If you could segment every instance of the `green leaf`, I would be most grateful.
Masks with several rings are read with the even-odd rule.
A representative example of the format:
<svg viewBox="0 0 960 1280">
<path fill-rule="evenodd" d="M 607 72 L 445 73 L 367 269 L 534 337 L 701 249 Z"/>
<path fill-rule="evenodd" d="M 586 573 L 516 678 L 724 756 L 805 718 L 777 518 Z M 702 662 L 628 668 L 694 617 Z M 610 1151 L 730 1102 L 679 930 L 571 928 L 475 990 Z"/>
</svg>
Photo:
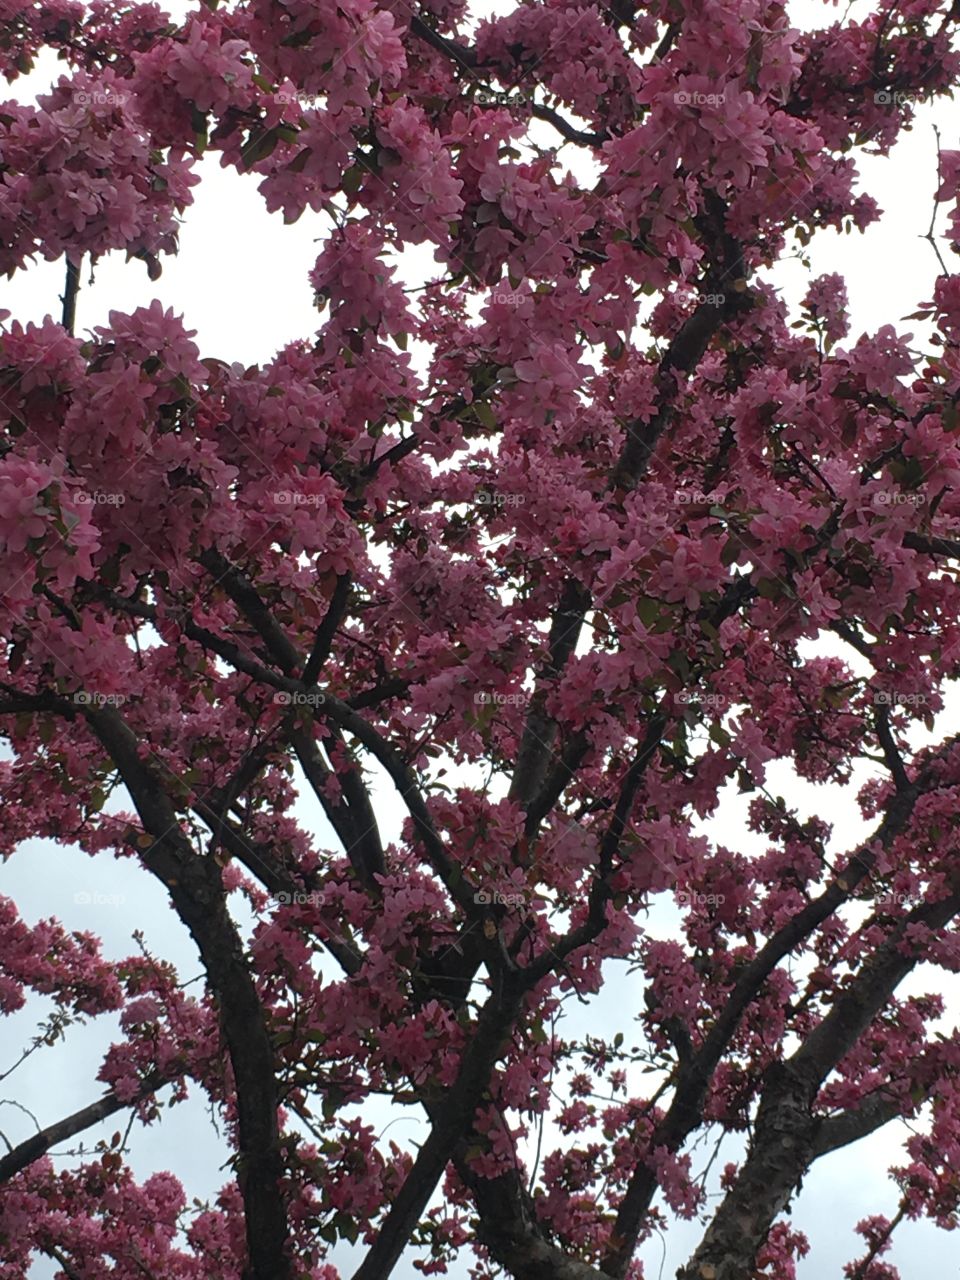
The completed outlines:
<svg viewBox="0 0 960 1280">
<path fill-rule="evenodd" d="M 721 553 L 721 561 L 724 566 L 728 567 L 738 559 L 741 548 L 738 538 L 730 537 L 725 544 Z"/>
<path fill-rule="evenodd" d="M 472 407 L 476 418 L 484 427 L 491 429 L 496 428 L 496 417 L 492 408 L 486 401 L 475 401 Z"/>
<path fill-rule="evenodd" d="M 679 650 L 674 650 L 669 656 L 667 664 L 685 683 L 689 681 L 690 673 L 690 665 L 688 660 L 686 654 Z"/>
<path fill-rule="evenodd" d="M 308 29 L 303 31 L 291 33 L 280 41 L 280 46 L 288 48 L 300 48 L 311 42 L 313 38 L 313 33 Z"/>
<path fill-rule="evenodd" d="M 305 167 L 311 153 L 311 147 L 304 147 L 289 163 L 286 167 L 287 171 L 295 173 L 300 173 Z"/>
<path fill-rule="evenodd" d="M 338 1212 L 334 1219 L 334 1223 L 341 1238 L 346 1238 L 351 1244 L 355 1243 L 359 1235 L 359 1229 L 356 1220 L 346 1213 Z"/>
<path fill-rule="evenodd" d="M 335 1085 L 332 1085 L 327 1088 L 323 1098 L 322 1107 L 324 1118 L 329 1121 L 333 1119 L 343 1103 L 344 1097 L 343 1091 Z"/>
<path fill-rule="evenodd" d="M 243 169 L 248 170 L 254 165 L 269 157 L 275 149 L 281 137 L 280 129 L 275 127 L 263 132 L 253 130 L 249 135 L 247 141 L 241 149 L 241 165 Z"/>
<path fill-rule="evenodd" d="M 650 628 L 660 616 L 662 607 L 661 602 L 651 597 L 642 597 L 635 602 L 636 614 L 645 627 Z"/>
</svg>

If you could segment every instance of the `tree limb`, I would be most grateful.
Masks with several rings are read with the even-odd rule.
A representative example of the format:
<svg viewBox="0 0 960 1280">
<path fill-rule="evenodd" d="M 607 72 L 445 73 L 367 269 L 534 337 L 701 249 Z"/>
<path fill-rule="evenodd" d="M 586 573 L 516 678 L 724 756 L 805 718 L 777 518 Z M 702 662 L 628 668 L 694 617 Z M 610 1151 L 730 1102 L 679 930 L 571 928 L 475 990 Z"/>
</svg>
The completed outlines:
<svg viewBox="0 0 960 1280">
<path fill-rule="evenodd" d="M 72 337 L 75 329 L 77 300 L 80 288 L 80 278 L 82 259 L 82 253 L 80 257 L 75 263 L 68 255 L 66 259 L 66 274 L 64 292 L 61 297 L 62 307 L 61 325 Z"/>
<path fill-rule="evenodd" d="M 905 940 L 909 926 L 919 923 L 935 929 L 944 927 L 960 910 L 960 892 L 955 891 L 946 899 L 919 907 L 900 920 L 887 938 L 788 1060 L 773 1065 L 762 1093 L 749 1154 L 692 1258 L 678 1273 L 678 1280 L 698 1280 L 707 1273 L 715 1280 L 740 1280 L 755 1267 L 756 1255 L 776 1217 L 783 1211 L 815 1156 L 823 1122 L 810 1111 L 817 1093 L 829 1074 L 856 1043 L 901 982 L 922 958 Z"/>
<path fill-rule="evenodd" d="M 6 1182 L 45 1154 L 52 1148 L 106 1119 L 117 1112 L 136 1105 L 165 1085 L 172 1082 L 169 1075 L 156 1071 L 144 1078 L 135 1097 L 123 1102 L 114 1092 L 110 1092 L 67 1117 L 48 1126 L 18 1145 L 0 1159 L 0 1183 Z"/>
<path fill-rule="evenodd" d="M 118 769 L 152 844 L 140 853 L 147 868 L 167 886 L 172 903 L 197 944 L 212 991 L 217 998 L 236 1088 L 240 1166 L 237 1174 L 243 1198 L 249 1262 L 242 1280 L 287 1280 L 291 1272 L 286 1251 L 288 1225 L 282 1189 L 283 1165 L 279 1146 L 278 1105 L 275 1061 L 260 999 L 238 935 L 226 907 L 226 896 L 216 861 L 196 856 L 182 831 L 175 807 L 160 781 L 140 756 L 138 739 L 114 707 L 85 707 L 87 721 Z"/>
<path fill-rule="evenodd" d="M 353 1280 L 387 1280 L 424 1211 L 462 1135 L 470 1129 L 477 1108 L 489 1084 L 495 1064 L 512 1029 L 514 1019 L 521 1005 L 522 991 L 520 985 L 502 977 L 494 979 L 495 987 L 481 1011 L 473 1037 L 461 1052 L 457 1079 L 438 1101 L 424 1101 L 432 1122 L 431 1131 L 393 1203 L 375 1242 L 359 1269 L 354 1273 Z"/>
<path fill-rule="evenodd" d="M 650 1142 L 651 1148 L 662 1145 L 675 1152 L 700 1122 L 702 1105 L 714 1072 L 746 1012 L 779 962 L 848 899 L 877 863 L 876 846 L 884 848 L 905 829 L 921 791 L 916 783 L 906 792 L 896 794 L 874 836 L 855 853 L 844 870 L 817 899 L 811 901 L 773 935 L 741 973 L 713 1026 L 694 1055 L 681 1068 L 672 1103 Z M 601 1266 L 605 1274 L 620 1279 L 625 1273 L 658 1185 L 656 1172 L 644 1162 L 635 1169 L 619 1208 L 611 1244 Z"/>
</svg>

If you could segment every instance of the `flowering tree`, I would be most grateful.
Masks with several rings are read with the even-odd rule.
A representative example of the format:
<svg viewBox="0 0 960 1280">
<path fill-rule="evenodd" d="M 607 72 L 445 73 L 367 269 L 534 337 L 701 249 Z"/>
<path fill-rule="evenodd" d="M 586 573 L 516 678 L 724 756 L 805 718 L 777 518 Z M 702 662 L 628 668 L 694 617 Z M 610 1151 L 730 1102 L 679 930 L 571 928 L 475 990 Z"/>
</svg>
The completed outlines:
<svg viewBox="0 0 960 1280">
<path fill-rule="evenodd" d="M 91 934 L 26 919 L 0 898 L 0 1010 L 7 1015 L 39 992 L 68 1020 L 101 1017 L 117 1027 L 86 1107 L 0 1153 L 0 1278 L 22 1277 L 39 1254 L 81 1280 L 337 1280 L 329 1255 L 341 1239 L 362 1246 L 353 1280 L 389 1277 L 403 1252 L 427 1275 L 463 1257 L 476 1278 L 639 1280 L 638 1246 L 674 1216 L 703 1219 L 703 1235 L 680 1280 L 789 1279 L 808 1244 L 783 1215 L 818 1158 L 909 1116 L 896 1219 L 868 1218 L 851 1279 L 894 1280 L 881 1256 L 904 1216 L 955 1226 L 960 1192 L 960 1036 L 936 1029 L 942 998 L 897 995 L 913 970 L 960 970 L 960 742 L 933 732 L 944 685 L 960 667 L 960 277 L 943 270 L 915 318 L 932 322 L 925 352 L 891 323 L 849 339 L 842 278 L 813 279 L 800 310 L 789 311 L 768 272 L 825 227 L 862 231 L 881 211 L 857 186 L 857 153 L 890 150 L 920 99 L 948 93 L 960 76 L 956 2 L 890 0 L 867 19 L 801 35 L 774 0 L 539 0 L 471 21 L 457 0 L 255 0 L 225 8 L 209 0 L 175 23 L 156 4 L 5 0 L 0 53 L 9 82 L 53 48 L 64 75 L 33 103 L 0 106 L 0 268 L 13 274 L 38 256 L 65 263 L 62 315 L 0 332 L 0 714 L 4 857 L 33 836 L 133 861 L 163 884 L 204 965 L 202 991 L 145 948 L 115 963 Z M 246 176 L 286 224 L 311 211 L 324 237 L 309 277 L 323 319 L 263 368 L 203 359 L 182 319 L 157 301 L 75 336 L 76 300 L 87 265 L 116 250 L 156 281 L 207 152 Z M 173 1172 L 136 1180 L 120 1137 L 67 1168 L 48 1152 L 113 1114 L 152 1123 L 191 1092 L 223 1116 L 235 1163 L 217 1202 L 191 1211 Z M 848 851 L 764 785 L 771 760 L 812 781 L 847 783 L 871 834 Z M 565 1039 L 559 1014 L 624 974 L 625 1031 Z M 767 850 L 754 857 L 703 832 L 730 781 L 751 794 L 750 821 Z M 746 1136 L 710 1211 L 689 1147 L 705 1131 Z M 425 1140 L 405 1147 L 378 1138 L 361 1105 L 382 1095 L 426 1120 Z M 960 247 L 960 151 L 941 151 L 936 193 Z M 424 245 L 438 265 L 422 288 L 401 287 L 397 254 Z M 679 902 L 683 928 L 665 942 L 646 926 L 654 901 Z M 326 849 L 292 808 L 307 793 L 323 808 L 335 847 Z M 384 779 L 405 812 L 394 840 L 383 829 Z"/>
</svg>

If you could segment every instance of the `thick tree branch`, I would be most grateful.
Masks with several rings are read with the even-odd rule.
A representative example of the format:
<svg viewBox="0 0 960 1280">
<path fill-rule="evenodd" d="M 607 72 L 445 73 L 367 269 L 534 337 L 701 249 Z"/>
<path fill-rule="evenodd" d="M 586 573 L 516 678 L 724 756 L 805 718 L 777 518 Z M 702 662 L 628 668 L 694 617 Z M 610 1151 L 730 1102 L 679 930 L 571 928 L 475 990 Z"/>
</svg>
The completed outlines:
<svg viewBox="0 0 960 1280">
<path fill-rule="evenodd" d="M 73 1265 L 62 1251 L 54 1245 L 50 1244 L 42 1248 L 42 1252 L 59 1266 L 68 1280 L 84 1280 L 83 1276 Z"/>
<path fill-rule="evenodd" d="M 548 106 L 537 103 L 531 103 L 530 108 L 531 113 L 534 117 L 552 125 L 565 140 L 582 146 L 599 147 L 611 136 L 605 131 L 594 131 L 580 130 L 571 125 L 555 110 Z"/>
<path fill-rule="evenodd" d="M 66 272 L 64 293 L 61 297 L 62 307 L 61 325 L 72 337 L 75 329 L 77 300 L 80 289 L 80 283 L 82 260 L 82 255 L 75 263 L 68 255 L 66 259 Z"/>
<path fill-rule="evenodd" d="M 907 791 L 896 794 L 873 838 L 856 852 L 843 871 L 818 898 L 810 902 L 770 938 L 741 973 L 716 1020 L 697 1052 L 681 1067 L 673 1099 L 650 1144 L 676 1151 L 700 1122 L 702 1106 L 714 1072 L 734 1036 L 742 1018 L 777 965 L 850 897 L 876 864 L 878 848 L 885 848 L 905 829 L 922 789 L 916 784 Z M 620 1206 L 610 1248 L 602 1263 L 603 1273 L 618 1279 L 625 1274 L 658 1185 L 655 1169 L 644 1163 L 636 1168 Z"/>
<path fill-rule="evenodd" d="M 569 783 L 575 776 L 590 748 L 589 738 L 579 731 L 566 743 L 559 757 L 544 778 L 539 790 L 526 810 L 525 833 L 528 839 L 533 837 L 539 829 L 541 823 L 552 810 Z"/>
<path fill-rule="evenodd" d="M 643 775 L 659 748 L 667 721 L 665 716 L 658 714 L 651 720 L 644 738 L 623 780 L 610 824 L 602 840 L 589 894 L 587 919 L 582 924 L 554 942 L 523 969 L 524 979 L 528 989 L 559 967 L 567 957 L 580 948 L 594 941 L 607 925 L 606 909 L 611 896 L 610 880 L 616 858 Z"/>
<path fill-rule="evenodd" d="M 264 642 L 270 655 L 285 674 L 301 670 L 304 664 L 302 656 L 277 621 L 255 587 L 240 569 L 219 552 L 209 548 L 199 556 L 200 562 L 223 588 L 240 611 Z"/>
<path fill-rule="evenodd" d="M 243 865 L 274 897 L 285 893 L 292 902 L 299 893 L 312 892 L 316 888 L 312 877 L 305 880 L 298 880 L 285 868 L 280 865 L 272 847 L 259 842 L 250 842 L 242 831 L 224 818 L 221 811 L 201 799 L 193 805 L 194 813 L 212 828 L 216 825 L 219 841 L 225 851 Z M 337 934 L 322 931 L 321 939 L 325 947 L 347 975 L 355 975 L 362 966 L 363 956 L 350 936 L 348 927 L 342 923 Z"/>
<path fill-rule="evenodd" d="M 352 587 L 352 577 L 348 574 L 342 574 L 338 578 L 326 612 L 315 636 L 313 647 L 303 671 L 303 682 L 309 685 L 315 684 L 322 668 L 329 655 L 335 634 L 342 622 L 347 608 Z"/>
<path fill-rule="evenodd" d="M 870 1135 L 897 1118 L 903 1116 L 903 1104 L 881 1090 L 865 1098 L 859 1106 L 820 1120 L 816 1128 L 812 1154 L 813 1159 L 832 1152 Z"/>
<path fill-rule="evenodd" d="M 244 1205 L 249 1264 L 243 1280 L 284 1280 L 291 1274 L 286 1249 L 288 1226 L 281 1184 L 283 1169 L 279 1143 L 277 1088 L 274 1057 L 260 1000 L 235 927 L 226 908 L 226 897 L 216 860 L 197 857 L 182 831 L 177 812 L 162 783 L 141 758 L 136 736 L 114 707 L 87 707 L 86 720 L 119 771 L 145 829 L 153 838 L 153 844 L 141 853 L 145 866 L 167 886 L 174 908 L 196 941 L 211 988 L 217 999 L 236 1086 L 240 1164 L 238 1174 Z"/>
<path fill-rule="evenodd" d="M 903 541 L 904 546 L 921 552 L 953 558 L 960 558 L 960 539 L 951 538 L 920 534 L 909 530 L 904 536 Z"/>
<path fill-rule="evenodd" d="M 137 1105 L 172 1080 L 169 1076 L 157 1071 L 145 1077 L 137 1094 L 133 1099 L 123 1101 L 113 1092 L 108 1093 L 69 1116 L 48 1126 L 18 1145 L 0 1159 L 0 1184 L 7 1181 L 44 1155 L 52 1148 L 99 1123 L 120 1111 Z"/>
<path fill-rule="evenodd" d="M 613 489 L 632 490 L 644 476 L 657 443 L 674 418 L 677 398 L 684 379 L 694 372 L 714 336 L 727 322 L 752 305 L 746 286 L 747 271 L 742 246 L 726 229 L 726 208 L 720 197 L 708 192 L 705 199 L 705 213 L 696 221 L 704 237 L 717 251 L 716 260 L 706 275 L 703 290 L 706 296 L 670 343 L 658 369 L 655 383 L 658 408 L 649 421 L 633 421 L 627 425 L 625 441 L 612 478 Z"/>
<path fill-rule="evenodd" d="M 368 890 L 379 896 L 380 889 L 374 876 L 386 874 L 385 856 L 376 819 L 367 789 L 351 767 L 335 775 L 327 768 L 314 738 L 308 730 L 300 728 L 290 732 L 290 740 L 307 780 L 333 826 L 358 877 Z M 335 776 L 339 781 L 346 799 L 331 799 L 326 786 Z"/>
<path fill-rule="evenodd" d="M 559 676 L 576 647 L 590 601 L 590 592 L 574 578 L 568 578 L 552 622 L 547 645 L 547 660 L 538 679 L 537 687 L 531 699 L 509 792 L 510 798 L 524 808 L 530 805 L 534 797 L 543 793 L 544 784 L 558 730 L 556 722 L 547 714 L 545 706 L 551 682 Z"/>
<path fill-rule="evenodd" d="M 462 1147 L 455 1161 L 459 1177 L 470 1189 L 479 1210 L 480 1221 L 478 1236 L 496 1262 L 517 1280 L 603 1280 L 602 1273 L 550 1242 L 537 1221 L 535 1206 L 517 1171 L 513 1170 L 493 1179 L 481 1177 L 471 1170 L 465 1151 Z"/>
<path fill-rule="evenodd" d="M 888 937 L 839 996 L 828 1013 L 787 1061 L 774 1064 L 762 1093 L 749 1154 L 692 1258 L 678 1273 L 678 1280 L 698 1280 L 707 1273 L 715 1280 L 739 1280 L 754 1269 L 756 1256 L 775 1219 L 784 1209 L 816 1155 L 823 1122 L 811 1112 L 814 1100 L 825 1079 L 855 1044 L 902 981 L 921 959 L 921 953 L 906 941 L 910 925 L 923 924 L 932 929 L 943 928 L 960 910 L 960 891 L 939 902 L 920 906 L 899 921 Z"/>
<path fill-rule="evenodd" d="M 742 246 L 726 231 L 726 209 L 720 198 L 709 194 L 700 224 L 704 235 L 711 237 L 718 250 L 717 261 L 707 276 L 709 292 L 670 343 L 660 363 L 655 382 L 658 408 L 650 420 L 627 423 L 624 444 L 608 483 L 613 494 L 632 491 L 646 473 L 656 445 L 672 421 L 683 380 L 694 372 L 713 337 L 729 319 L 752 305 L 746 287 L 746 270 Z M 571 577 L 565 581 L 551 624 L 545 664 L 538 676 L 530 705 L 509 795 L 526 810 L 543 789 L 558 731 L 555 723 L 545 712 L 547 693 L 575 650 L 593 597 L 586 585 Z"/>
<path fill-rule="evenodd" d="M 353 1280 L 385 1280 L 391 1273 L 423 1213 L 460 1139 L 471 1127 L 475 1113 L 489 1085 L 495 1064 L 510 1033 L 522 1000 L 522 987 L 508 977 L 494 979 L 495 987 L 480 1013 L 475 1032 L 469 1044 L 461 1051 L 459 1071 L 455 1083 L 436 1100 L 424 1099 L 433 1127 L 394 1201 L 375 1242 L 360 1268 L 354 1273 Z"/>
<path fill-rule="evenodd" d="M 413 772 L 396 749 L 370 724 L 347 704 L 331 694 L 305 685 L 303 681 L 290 679 L 288 674 L 301 669 L 303 665 L 300 654 L 279 625 L 255 588 L 240 570 L 219 553 L 213 550 L 202 553 L 201 562 L 220 581 L 242 614 L 266 643 L 268 650 L 288 678 L 279 677 L 235 651 L 228 657 L 229 647 L 208 636 L 207 641 L 228 661 L 279 689 L 305 698 L 317 718 L 328 718 L 354 736 L 384 767 L 406 804 L 432 865 L 449 888 L 456 882 L 455 898 L 463 905 L 472 904 L 472 888 L 456 876 Z"/>
</svg>

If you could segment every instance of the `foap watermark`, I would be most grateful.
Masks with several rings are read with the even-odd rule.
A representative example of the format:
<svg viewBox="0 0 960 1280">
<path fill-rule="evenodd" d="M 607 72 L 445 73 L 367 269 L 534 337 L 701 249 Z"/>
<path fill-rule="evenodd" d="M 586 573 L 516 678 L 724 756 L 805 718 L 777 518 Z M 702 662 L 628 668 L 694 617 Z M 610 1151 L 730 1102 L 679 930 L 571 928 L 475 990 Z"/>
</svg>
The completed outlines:
<svg viewBox="0 0 960 1280">
<path fill-rule="evenodd" d="M 705 93 L 694 91 L 676 91 L 673 96 L 674 103 L 679 106 L 689 106 L 698 107 L 723 105 L 727 99 L 724 92 L 712 93 Z"/>
<path fill-rule="evenodd" d="M 705 504 L 710 502 L 709 496 L 699 489 L 679 489 L 675 491 L 675 500 L 680 505 L 696 505 Z"/>
<path fill-rule="evenodd" d="M 696 705 L 711 709 L 723 709 L 727 707 L 730 701 L 727 696 L 719 693 L 693 690 L 689 691 L 680 690 L 676 696 L 676 701 L 683 705 Z"/>
<path fill-rule="evenodd" d="M 689 301 L 693 302 L 697 307 L 702 306 L 721 307 L 725 305 L 727 300 L 727 295 L 722 292 L 707 292 L 689 289 L 679 291 L 679 295 Z"/>
<path fill-rule="evenodd" d="M 523 906 L 526 902 L 526 895 L 518 892 L 505 893 L 499 890 L 478 889 L 474 895 L 474 902 L 479 905 L 518 906 Z"/>
<path fill-rule="evenodd" d="M 319 109 L 324 106 L 323 95 L 311 94 L 294 90 L 278 90 L 273 97 L 280 106 L 298 105 L 301 110 L 310 110 Z"/>
<path fill-rule="evenodd" d="M 118 908 L 126 901 L 125 896 L 121 894 L 106 894 L 99 891 L 80 891 L 74 894 L 74 904 L 80 906 L 110 907 Z"/>
<path fill-rule="evenodd" d="M 325 703 L 326 699 L 324 693 L 299 691 L 292 692 L 284 691 L 277 691 L 273 696 L 273 701 L 275 705 L 287 707 L 300 706 L 319 707 Z"/>
<path fill-rule="evenodd" d="M 877 506 L 923 506 L 927 500 L 925 495 L 918 493 L 895 490 L 882 490 L 873 494 L 872 503 Z"/>
<path fill-rule="evenodd" d="M 476 494 L 475 500 L 478 505 L 494 507 L 517 507 L 524 504 L 525 500 L 524 495 L 496 493 L 482 490 Z"/>
<path fill-rule="evenodd" d="M 912 707 L 925 705 L 928 699 L 926 695 L 921 693 L 908 693 L 892 690 L 879 690 L 874 693 L 873 701 L 876 706 L 903 706 Z"/>
<path fill-rule="evenodd" d="M 474 703 L 478 705 L 511 706 L 524 706 L 528 701 L 528 695 L 524 693 L 502 693 L 495 691 L 481 691 L 474 694 Z"/>
<path fill-rule="evenodd" d="M 91 90 L 76 90 L 73 95 L 74 101 L 77 105 L 86 106 L 90 105 L 101 106 L 107 105 L 112 106 L 122 106 L 129 98 L 128 94 L 111 90 Z"/>
<path fill-rule="evenodd" d="M 723 905 L 726 900 L 726 895 L 719 893 L 706 893 L 695 891 L 684 890 L 676 892 L 676 901 L 679 906 L 712 907 Z"/>
<path fill-rule="evenodd" d="M 102 707 L 106 706 L 115 707 L 123 706 L 128 700 L 125 694 L 114 693 L 106 694 L 94 691 L 80 690 L 73 694 L 74 705 Z"/>
<path fill-rule="evenodd" d="M 884 90 L 874 91 L 873 98 L 874 104 L 882 106 L 895 106 L 916 105 L 924 100 L 922 95 L 900 91 Z"/>
<path fill-rule="evenodd" d="M 512 306 L 519 306 L 531 295 L 518 291 L 506 291 L 498 289 L 492 292 L 491 297 L 492 302 L 499 305 Z"/>
<path fill-rule="evenodd" d="M 327 898 L 326 894 L 321 891 L 281 891 L 274 895 L 273 899 L 278 905 L 319 906 L 325 905 Z"/>
<path fill-rule="evenodd" d="M 272 500 L 275 505 L 282 506 L 308 506 L 317 507 L 326 504 L 326 498 L 319 494 L 307 494 L 296 491 L 282 490 L 272 493 Z"/>
<path fill-rule="evenodd" d="M 530 100 L 527 95 L 516 92 L 481 90 L 475 94 L 474 100 L 478 105 L 491 106 L 500 106 L 513 109 L 519 109 L 525 107 Z"/>
<path fill-rule="evenodd" d="M 921 904 L 925 900 L 922 894 L 915 892 L 898 891 L 890 889 L 877 894 L 874 899 L 876 907 L 883 910 L 910 909 Z"/>
<path fill-rule="evenodd" d="M 122 506 L 126 501 L 126 497 L 123 493 L 102 491 L 95 491 L 91 493 L 78 492 L 74 496 L 74 500 L 78 506 Z"/>
</svg>

